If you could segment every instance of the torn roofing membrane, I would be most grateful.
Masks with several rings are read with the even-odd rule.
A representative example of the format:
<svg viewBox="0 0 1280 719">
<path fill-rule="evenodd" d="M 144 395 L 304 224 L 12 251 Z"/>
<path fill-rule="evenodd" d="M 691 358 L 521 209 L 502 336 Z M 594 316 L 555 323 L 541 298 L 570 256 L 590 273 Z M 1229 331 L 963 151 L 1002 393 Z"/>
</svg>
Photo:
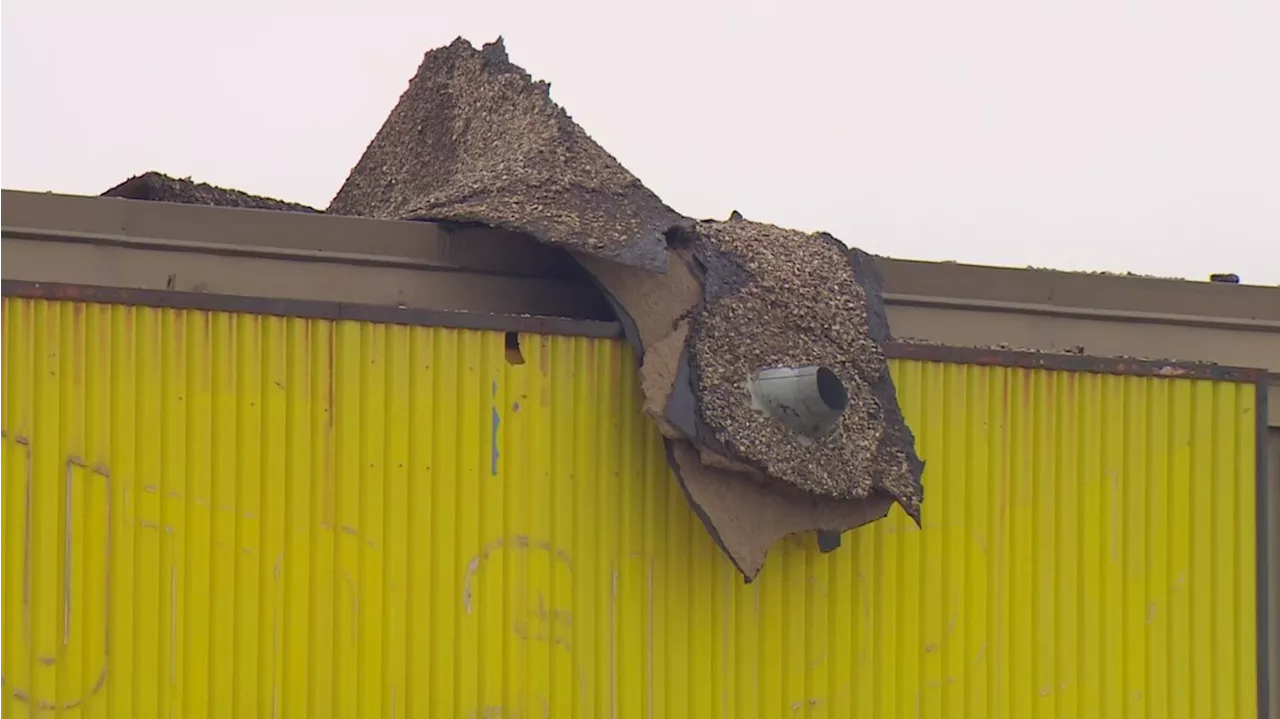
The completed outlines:
<svg viewBox="0 0 1280 719">
<path fill-rule="evenodd" d="M 696 222 L 670 209 L 550 100 L 549 87 L 509 61 L 501 39 L 477 50 L 462 38 L 427 53 L 411 83 L 327 209 L 331 213 L 375 218 L 477 224 L 524 233 L 546 244 L 569 250 L 610 300 L 639 359 L 645 412 L 663 434 L 669 464 L 696 514 L 748 582 L 762 569 L 770 545 L 787 535 L 816 529 L 823 552 L 836 548 L 839 533 L 883 517 L 895 502 L 919 523 L 923 466 L 900 410 L 881 344 L 890 340 L 875 262 L 827 234 L 802 232 L 745 220 L 736 211 L 727 222 Z M 803 370 L 829 378 L 847 398 L 822 434 L 803 433 L 758 402 L 752 388 L 765 371 L 801 375 Z M 303 207 L 156 175 L 133 179 L 108 194 L 142 199 L 312 211 Z"/>
<path fill-rule="evenodd" d="M 428 52 L 414 78 L 328 208 L 328 212 L 380 218 L 472 222 L 524 232 L 543 242 L 657 272 L 665 271 L 665 233 L 689 222 L 662 202 L 550 99 L 548 83 L 533 81 L 529 74 L 509 61 L 501 38 L 477 51 L 461 37 L 449 46 Z"/>
<path fill-rule="evenodd" d="M 877 490 L 889 494 L 918 522 L 921 498 L 919 480 L 921 465 L 915 454 L 913 436 L 903 420 L 881 343 L 890 340 L 874 262 L 827 234 L 812 234 L 739 219 L 698 224 L 696 252 L 705 268 L 704 303 L 696 315 L 690 341 L 692 380 L 703 420 L 730 455 L 802 490 L 837 499 L 862 498 Z M 837 374 L 848 395 L 848 405 L 833 432 L 809 441 L 744 400 L 742 388 L 750 376 L 764 368 L 822 366 Z"/>
<path fill-rule="evenodd" d="M 589 259 L 582 262 L 614 299 L 629 339 L 642 349 L 641 379 L 645 414 L 654 419 L 666 439 L 668 459 L 690 503 L 711 534 L 748 581 L 759 572 L 774 541 L 805 530 L 818 530 L 824 552 L 837 547 L 839 533 L 883 517 L 894 501 L 919 522 L 922 463 L 915 453 L 913 436 L 903 420 L 880 343 L 889 339 L 875 263 L 866 254 L 848 249 L 829 236 L 807 234 L 737 218 L 726 223 L 704 222 L 672 239 L 668 274 L 654 275 Z M 831 369 L 848 393 L 848 406 L 835 429 L 818 438 L 800 436 L 753 406 L 747 380 L 762 369 L 815 364 Z"/>
</svg>

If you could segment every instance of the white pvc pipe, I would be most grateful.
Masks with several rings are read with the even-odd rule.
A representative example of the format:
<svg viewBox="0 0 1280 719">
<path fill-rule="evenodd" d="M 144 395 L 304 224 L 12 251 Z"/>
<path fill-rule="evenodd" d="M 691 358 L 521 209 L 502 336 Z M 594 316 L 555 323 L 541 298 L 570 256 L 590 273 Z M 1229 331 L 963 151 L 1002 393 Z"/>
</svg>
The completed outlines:
<svg viewBox="0 0 1280 719">
<path fill-rule="evenodd" d="M 774 368 L 763 370 L 750 380 L 749 387 L 754 406 L 770 415 L 803 437 L 816 438 L 824 434 L 833 427 L 848 406 L 847 391 L 839 378 L 828 368 L 817 366 L 795 368 Z"/>
</svg>

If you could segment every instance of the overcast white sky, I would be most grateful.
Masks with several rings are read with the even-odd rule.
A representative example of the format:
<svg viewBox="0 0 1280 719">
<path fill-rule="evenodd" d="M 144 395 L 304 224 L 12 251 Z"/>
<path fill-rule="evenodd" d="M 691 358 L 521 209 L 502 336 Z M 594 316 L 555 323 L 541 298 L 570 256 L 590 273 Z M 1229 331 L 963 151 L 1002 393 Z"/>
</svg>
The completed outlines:
<svg viewBox="0 0 1280 719">
<path fill-rule="evenodd" d="M 877 1 L 756 3 L 722 0 L 612 4 L 574 0 L 460 2 L 248 0 L 211 2 L 5 0 L 3 4 L 3 187 L 93 194 L 150 169 L 324 207 L 413 75 L 423 52 L 461 35 L 479 45 L 503 34 L 513 61 L 552 83 L 552 95 L 603 145 L 678 211 L 720 219 L 736 208 L 748 218 L 831 233 L 868 251 L 893 256 L 1004 265 L 1116 270 L 1204 279 L 1210 272 L 1236 272 L 1248 283 L 1280 284 L 1280 0 Z"/>
</svg>

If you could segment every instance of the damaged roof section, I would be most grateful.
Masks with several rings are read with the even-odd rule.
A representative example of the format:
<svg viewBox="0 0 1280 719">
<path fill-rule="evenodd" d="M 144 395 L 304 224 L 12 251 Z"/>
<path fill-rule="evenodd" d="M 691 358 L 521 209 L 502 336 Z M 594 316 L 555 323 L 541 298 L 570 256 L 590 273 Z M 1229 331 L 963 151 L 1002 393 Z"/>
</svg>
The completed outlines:
<svg viewBox="0 0 1280 719">
<path fill-rule="evenodd" d="M 312 213 L 319 211 L 304 205 L 251 194 L 242 191 L 222 188 L 186 179 L 174 178 L 155 171 L 133 177 L 103 193 L 102 197 L 114 197 L 126 199 L 251 209 Z"/>
<path fill-rule="evenodd" d="M 743 220 L 737 213 L 727 222 L 695 222 L 671 210 L 583 131 L 549 98 L 549 87 L 510 62 L 500 39 L 478 51 L 462 39 L 427 54 L 412 82 L 327 211 L 376 218 L 474 223 L 526 233 L 547 244 L 569 249 L 608 296 L 641 360 L 644 410 L 664 435 L 669 463 L 696 514 L 748 581 L 758 574 L 773 543 L 787 535 L 812 529 L 824 534 L 823 550 L 835 548 L 831 536 L 885 516 L 894 501 L 919 522 L 922 466 L 902 417 L 881 345 L 889 339 L 874 262 L 828 235 L 810 234 Z M 793 421 L 823 401 L 821 426 Z"/>
<path fill-rule="evenodd" d="M 328 208 L 328 212 L 386 219 L 474 222 L 531 234 L 542 242 L 652 271 L 665 271 L 665 233 L 688 222 L 645 187 L 550 99 L 548 83 L 534 81 L 527 72 L 509 61 L 501 38 L 478 51 L 461 37 L 451 45 L 428 52 L 410 84 Z"/>
<path fill-rule="evenodd" d="M 727 222 L 704 222 L 676 236 L 670 247 L 668 274 L 656 275 L 590 258 L 581 259 L 613 300 L 629 339 L 639 349 L 645 414 L 655 421 L 666 439 L 668 458 L 690 503 L 713 537 L 749 581 L 759 572 L 773 543 L 790 534 L 812 530 L 831 537 L 885 516 L 895 501 L 918 523 L 922 499 L 922 463 L 915 452 L 913 436 L 902 417 L 881 344 L 890 340 L 876 267 L 870 257 L 825 234 L 811 234 L 743 220 L 736 215 Z M 829 425 L 799 427 L 758 395 L 761 376 L 781 375 L 790 389 L 812 390 L 810 400 L 828 402 Z M 837 386 L 834 399 L 819 398 L 824 371 Z M 781 405 L 798 406 L 794 394 Z"/>
<path fill-rule="evenodd" d="M 894 498 L 918 522 L 921 498 L 919 459 L 914 455 L 914 440 L 902 417 L 881 343 L 890 340 L 875 262 L 858 250 L 851 250 L 828 234 L 810 234 L 740 219 L 699 224 L 696 254 L 705 270 L 704 301 L 694 321 L 689 344 L 691 379 L 705 425 L 729 455 L 804 491 L 836 499 L 858 499 L 880 490 Z M 748 380 L 766 368 L 821 367 L 833 372 L 843 386 L 845 407 L 832 429 L 814 438 L 797 432 L 746 400 Z"/>
<path fill-rule="evenodd" d="M 327 209 L 330 213 L 374 218 L 472 224 L 522 233 L 570 252 L 607 296 L 639 358 L 644 411 L 664 436 L 668 462 L 695 513 L 748 582 L 757 575 L 776 540 L 797 532 L 818 531 L 823 552 L 837 547 L 840 533 L 884 517 L 895 502 L 919 523 L 923 466 L 899 408 L 882 345 L 890 339 L 875 262 L 828 235 L 806 233 L 745 220 L 736 213 L 726 222 L 695 222 L 668 207 L 550 100 L 549 87 L 509 61 L 501 39 L 478 50 L 462 39 L 427 53 L 414 79 Z M 312 212 L 311 208 L 149 173 L 108 191 L 107 196 L 237 207 Z"/>
</svg>

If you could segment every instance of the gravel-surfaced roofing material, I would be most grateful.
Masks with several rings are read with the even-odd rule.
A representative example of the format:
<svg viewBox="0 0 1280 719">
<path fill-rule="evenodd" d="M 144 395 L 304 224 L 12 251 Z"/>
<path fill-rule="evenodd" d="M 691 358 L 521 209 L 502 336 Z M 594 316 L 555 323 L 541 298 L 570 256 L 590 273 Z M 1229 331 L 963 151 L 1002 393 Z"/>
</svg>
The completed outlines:
<svg viewBox="0 0 1280 719">
<path fill-rule="evenodd" d="M 877 490 L 890 494 L 918 521 L 922 491 L 920 480 L 922 464 L 915 452 L 913 436 L 903 420 L 881 343 L 890 340 L 873 260 L 826 234 L 811 234 L 733 218 L 726 222 L 701 222 L 696 229 L 698 258 L 706 269 L 704 307 L 695 315 L 690 347 L 694 392 L 699 396 L 701 418 L 732 456 L 762 469 L 766 474 L 809 492 L 838 499 L 862 498 Z M 822 365 L 837 373 L 849 394 L 849 406 L 834 431 L 808 443 L 774 419 L 752 408 L 747 379 L 765 368 Z"/>
<path fill-rule="evenodd" d="M 665 233 L 689 222 L 662 202 L 551 100 L 547 82 L 535 82 L 527 72 L 509 61 L 501 38 L 478 51 L 461 37 L 448 46 L 428 52 L 409 86 L 329 207 L 328 212 L 386 219 L 413 219 L 479 223 L 529 233 L 544 242 L 653 271 L 666 270 Z"/>
<path fill-rule="evenodd" d="M 133 177 L 103 193 L 104 197 L 211 206 L 309 213 L 315 213 L 319 211 L 304 205 L 251 194 L 238 190 L 222 188 L 186 179 L 174 178 L 155 171 Z"/>
</svg>

